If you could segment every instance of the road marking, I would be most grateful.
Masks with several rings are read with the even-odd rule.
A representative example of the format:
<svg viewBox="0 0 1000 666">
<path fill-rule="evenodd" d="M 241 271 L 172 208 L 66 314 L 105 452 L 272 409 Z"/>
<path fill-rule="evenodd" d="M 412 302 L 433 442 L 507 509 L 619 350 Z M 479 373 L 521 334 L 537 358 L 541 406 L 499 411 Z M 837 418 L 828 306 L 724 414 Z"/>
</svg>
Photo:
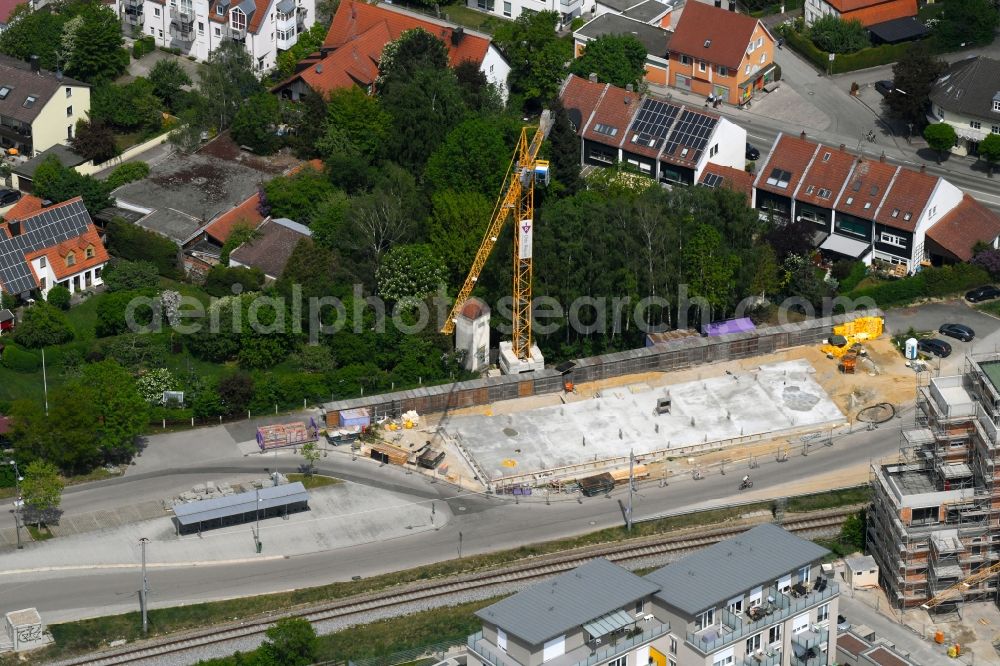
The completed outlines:
<svg viewBox="0 0 1000 666">
<path fill-rule="evenodd" d="M 9 570 L 0 571 L 0 575 L 39 573 L 50 572 L 63 572 L 83 570 L 104 569 L 114 570 L 119 569 L 141 569 L 141 563 L 123 563 L 117 564 L 71 565 Z M 287 559 L 286 555 L 277 555 L 257 558 L 249 558 L 229 560 L 209 561 L 172 562 L 164 563 L 147 563 L 147 568 L 172 568 L 189 566 L 198 567 L 239 564 Z"/>
</svg>

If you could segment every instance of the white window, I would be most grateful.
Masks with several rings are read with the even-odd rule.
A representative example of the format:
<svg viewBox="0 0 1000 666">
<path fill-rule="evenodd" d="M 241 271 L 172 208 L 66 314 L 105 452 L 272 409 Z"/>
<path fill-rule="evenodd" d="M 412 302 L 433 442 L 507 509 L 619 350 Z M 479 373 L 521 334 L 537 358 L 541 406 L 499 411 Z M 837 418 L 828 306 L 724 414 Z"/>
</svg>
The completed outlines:
<svg viewBox="0 0 1000 666">
<path fill-rule="evenodd" d="M 198 31 L 199 35 L 203 35 L 204 33 L 204 22 L 200 21 L 198 23 Z"/>
<path fill-rule="evenodd" d="M 768 644 L 773 645 L 777 643 L 780 644 L 782 640 L 782 624 L 777 624 L 769 628 L 768 635 Z"/>
<path fill-rule="evenodd" d="M 749 607 L 759 606 L 762 602 L 762 587 L 757 587 L 750 591 L 749 598 Z"/>
<path fill-rule="evenodd" d="M 799 572 L 799 580 L 802 584 L 806 584 L 810 582 L 811 578 L 811 566 L 807 565 L 801 568 Z"/>
<path fill-rule="evenodd" d="M 221 28 L 219 27 L 215 27 L 214 29 L 214 33 L 216 37 L 220 37 L 221 35 Z"/>
<path fill-rule="evenodd" d="M 932 206 L 928 211 L 928 219 L 932 219 L 936 214 L 936 206 Z"/>
<path fill-rule="evenodd" d="M 710 157 L 714 157 L 719 151 L 718 143 L 710 148 Z"/>
<path fill-rule="evenodd" d="M 745 75 L 749 76 L 750 74 L 751 67 L 748 63 L 745 68 Z"/>
<path fill-rule="evenodd" d="M 735 615 L 743 611 L 743 597 L 742 595 L 730 600 L 727 605 L 728 610 Z"/>
<path fill-rule="evenodd" d="M 163 32 L 162 30 L 158 30 L 158 36 L 161 38 L 163 38 Z"/>
<path fill-rule="evenodd" d="M 507 2 L 505 1 L 503 5 L 503 13 L 505 17 L 511 17 L 512 13 L 512 6 L 511 2 Z"/>
<path fill-rule="evenodd" d="M 904 237 L 886 232 L 881 232 L 880 237 L 881 242 L 903 248 L 905 248 L 906 244 Z"/>
<path fill-rule="evenodd" d="M 677 666 L 677 663 L 675 659 L 671 658 L 669 658 L 668 661 L 668 666 Z"/>
<path fill-rule="evenodd" d="M 669 654 L 677 654 L 678 646 L 678 642 L 677 638 L 671 635 L 669 638 Z"/>
<path fill-rule="evenodd" d="M 698 62 L 699 72 L 706 72 L 706 65 L 705 61 L 700 61 Z"/>
<path fill-rule="evenodd" d="M 807 630 L 809 625 L 809 617 L 808 612 L 797 616 L 793 619 L 792 630 L 794 636 Z"/>
<path fill-rule="evenodd" d="M 149 27 L 151 35 L 155 35 L 155 27 L 151 26 Z"/>
<path fill-rule="evenodd" d="M 970 122 L 970 126 L 974 129 L 981 129 L 981 124 L 979 121 L 973 120 L 971 121 Z"/>
<path fill-rule="evenodd" d="M 763 37 L 760 37 L 757 39 L 756 46 L 758 48 L 762 47 L 763 43 Z"/>
<path fill-rule="evenodd" d="M 696 621 L 697 627 L 700 630 L 714 625 L 714 607 L 702 613 L 698 616 Z"/>
<path fill-rule="evenodd" d="M 759 61 L 761 64 L 765 63 L 766 59 L 766 53 L 762 53 Z"/>
<path fill-rule="evenodd" d="M 241 10 L 237 8 L 230 12 L 231 26 L 234 30 L 246 30 L 246 14 Z"/>
<path fill-rule="evenodd" d="M 72 97 L 72 88 L 70 87 L 66 87 L 65 90 L 65 94 L 66 98 L 68 98 Z"/>
<path fill-rule="evenodd" d="M 607 663 L 607 666 L 627 666 L 627 655 L 624 655 Z"/>
<path fill-rule="evenodd" d="M 753 52 L 756 48 L 756 43 L 752 40 L 749 44 L 747 51 L 748 54 Z"/>
<path fill-rule="evenodd" d="M 685 65 L 690 65 L 692 61 L 690 57 L 686 55 L 681 55 L 680 60 L 681 58 L 681 63 Z"/>
<path fill-rule="evenodd" d="M 503 630 L 498 627 L 497 630 L 497 646 L 500 650 L 507 651 L 507 636 L 504 630 Z"/>
<path fill-rule="evenodd" d="M 68 106 L 66 110 L 66 116 L 68 117 L 72 117 L 73 115 L 73 108 L 72 106 Z"/>
<path fill-rule="evenodd" d="M 761 649 L 761 644 L 762 634 L 757 634 L 746 640 L 746 649 L 745 651 L 748 656 Z"/>
<path fill-rule="evenodd" d="M 991 128 L 991 132 L 993 133 L 1000 134 L 1000 125 L 993 125 Z"/>
<path fill-rule="evenodd" d="M 817 623 L 821 623 L 829 620 L 830 613 L 829 604 L 822 604 L 817 610 Z"/>
<path fill-rule="evenodd" d="M 728 68 L 725 66 L 718 66 L 717 68 L 717 72 L 719 76 L 724 77 L 728 76 Z"/>
<path fill-rule="evenodd" d="M 734 662 L 734 648 L 732 647 L 712 655 L 712 666 L 731 666 Z"/>
<path fill-rule="evenodd" d="M 563 635 L 544 643 L 543 648 L 543 663 L 559 657 L 565 654 L 565 636 Z"/>
<path fill-rule="evenodd" d="M 221 16 L 225 14 L 225 9 L 223 5 L 220 3 L 217 7 L 216 12 L 217 10 L 217 15 Z"/>
<path fill-rule="evenodd" d="M 993 111 L 996 112 L 1000 112 L 1000 100 L 994 100 L 993 103 Z"/>
<path fill-rule="evenodd" d="M 788 592 L 791 587 L 791 574 L 784 576 L 776 581 L 776 586 L 779 592 Z"/>
<path fill-rule="evenodd" d="M 157 8 L 154 8 L 154 16 L 156 17 L 160 17 L 160 10 L 157 6 Z"/>
</svg>

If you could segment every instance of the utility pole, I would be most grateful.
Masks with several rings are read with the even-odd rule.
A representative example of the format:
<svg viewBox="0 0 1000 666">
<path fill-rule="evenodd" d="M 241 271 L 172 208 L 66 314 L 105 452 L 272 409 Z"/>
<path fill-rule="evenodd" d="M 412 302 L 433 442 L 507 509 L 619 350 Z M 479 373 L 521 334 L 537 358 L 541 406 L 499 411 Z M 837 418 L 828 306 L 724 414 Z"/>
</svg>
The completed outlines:
<svg viewBox="0 0 1000 666">
<path fill-rule="evenodd" d="M 23 504 L 23 500 L 21 496 L 20 483 L 23 479 L 20 475 L 16 461 L 12 459 L 9 464 L 14 467 L 15 491 L 15 496 L 13 504 L 13 512 L 15 521 L 17 549 L 23 549 L 20 532 L 21 523 L 20 516 L 24 514 L 19 513 Z"/>
<path fill-rule="evenodd" d="M 458 556 L 460 560 L 462 556 L 462 549 L 463 535 L 461 531 L 460 531 L 458 535 L 459 536 L 458 547 Z"/>
<path fill-rule="evenodd" d="M 150 539 L 144 537 L 140 539 L 141 552 L 142 580 L 142 586 L 140 590 L 140 602 L 142 622 L 142 631 L 144 635 L 148 632 L 147 601 L 148 589 L 148 582 L 146 572 L 146 546 Z"/>
<path fill-rule="evenodd" d="M 630 449 L 628 498 L 627 517 L 627 531 L 631 533 L 632 525 L 632 509 L 634 485 L 634 450 Z"/>
<path fill-rule="evenodd" d="M 47 378 L 45 356 L 45 350 L 43 346 L 42 351 L 42 358 L 43 380 L 43 386 L 45 409 L 45 413 L 48 417 L 49 406 L 48 408 L 47 389 Z"/>
</svg>

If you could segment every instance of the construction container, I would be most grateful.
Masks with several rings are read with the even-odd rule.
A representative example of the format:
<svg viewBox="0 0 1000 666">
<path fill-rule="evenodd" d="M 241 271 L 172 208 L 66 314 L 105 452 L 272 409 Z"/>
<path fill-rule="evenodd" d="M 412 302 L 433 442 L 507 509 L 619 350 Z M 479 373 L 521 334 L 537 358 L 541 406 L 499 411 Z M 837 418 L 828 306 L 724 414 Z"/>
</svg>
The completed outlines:
<svg viewBox="0 0 1000 666">
<path fill-rule="evenodd" d="M 370 457 L 381 462 L 402 466 L 408 462 L 410 453 L 408 450 L 402 448 L 386 442 L 378 442 L 371 445 Z"/>
<path fill-rule="evenodd" d="M 614 479 L 610 473 L 604 473 L 593 476 L 584 478 L 578 480 L 581 492 L 585 496 L 590 497 L 604 493 L 608 493 L 614 489 L 615 483 Z"/>
<path fill-rule="evenodd" d="M 428 469 L 434 469 L 445 459 L 445 453 L 442 451 L 432 449 L 428 449 L 418 457 L 418 466 Z"/>
<path fill-rule="evenodd" d="M 365 428 L 371 425 L 370 411 L 366 408 L 355 408 L 339 412 L 339 427 L 359 426 Z"/>
<path fill-rule="evenodd" d="M 309 428 L 305 423 L 299 422 L 271 425 L 258 427 L 256 438 L 261 451 L 285 447 L 302 445 L 306 443 L 316 441 L 317 435 L 314 428 Z"/>
<path fill-rule="evenodd" d="M 629 478 L 629 469 L 626 467 L 617 469 L 611 471 L 610 474 L 616 483 L 627 483 Z M 641 464 L 639 465 L 635 465 L 632 472 L 634 479 L 639 480 L 644 479 L 649 477 L 649 472 L 646 466 Z"/>
</svg>

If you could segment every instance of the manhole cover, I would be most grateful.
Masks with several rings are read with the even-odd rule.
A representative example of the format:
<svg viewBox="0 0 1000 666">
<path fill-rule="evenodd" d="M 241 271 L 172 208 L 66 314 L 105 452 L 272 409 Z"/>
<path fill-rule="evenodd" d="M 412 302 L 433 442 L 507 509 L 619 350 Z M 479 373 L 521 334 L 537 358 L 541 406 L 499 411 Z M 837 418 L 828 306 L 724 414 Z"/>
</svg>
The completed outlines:
<svg viewBox="0 0 1000 666">
<path fill-rule="evenodd" d="M 199 176 L 199 177 L 192 178 L 190 182 L 195 185 L 204 185 L 207 181 L 208 180 L 204 177 Z"/>
<path fill-rule="evenodd" d="M 507 427 L 503 429 L 503 433 L 509 437 L 514 437 L 518 436 L 518 431 L 512 428 Z"/>
<path fill-rule="evenodd" d="M 591 526 L 596 525 L 596 521 L 589 521 L 589 523 Z"/>
<path fill-rule="evenodd" d="M 458 509 L 460 511 L 465 511 L 466 509 L 466 507 L 464 506 L 459 506 Z"/>
</svg>

